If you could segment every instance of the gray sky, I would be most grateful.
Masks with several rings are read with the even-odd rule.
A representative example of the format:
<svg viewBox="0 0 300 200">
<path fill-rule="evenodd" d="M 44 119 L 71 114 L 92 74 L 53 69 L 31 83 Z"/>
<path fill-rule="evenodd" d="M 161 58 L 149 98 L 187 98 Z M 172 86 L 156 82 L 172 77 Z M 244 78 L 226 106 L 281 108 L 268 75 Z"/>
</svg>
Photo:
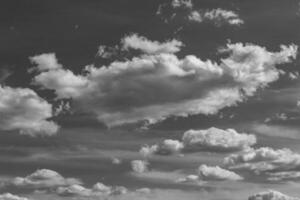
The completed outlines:
<svg viewBox="0 0 300 200">
<path fill-rule="evenodd" d="M 164 200 L 191 199 L 224 200 L 259 199 L 263 197 L 267 200 L 287 199 L 300 196 L 299 190 L 300 178 L 300 91 L 298 44 L 300 45 L 300 28 L 299 1 L 293 0 L 141 0 L 3 0 L 0 8 L 0 200 L 6 200 L 27 198 L 32 200 L 89 199 L 131 199 Z"/>
</svg>

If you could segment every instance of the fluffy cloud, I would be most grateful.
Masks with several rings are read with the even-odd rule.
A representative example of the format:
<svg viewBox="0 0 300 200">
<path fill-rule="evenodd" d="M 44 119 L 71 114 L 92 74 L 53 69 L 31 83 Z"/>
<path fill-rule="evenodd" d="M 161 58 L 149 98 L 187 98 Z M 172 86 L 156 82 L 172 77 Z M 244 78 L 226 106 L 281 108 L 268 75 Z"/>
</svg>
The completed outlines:
<svg viewBox="0 0 300 200">
<path fill-rule="evenodd" d="M 177 140 L 165 139 L 167 140 L 162 141 L 161 143 L 150 146 L 144 146 L 140 149 L 140 153 L 145 157 L 149 156 L 153 154 L 157 154 L 164 155 L 174 154 L 178 153 L 184 148 L 183 143 Z"/>
<path fill-rule="evenodd" d="M 57 69 L 62 68 L 62 65 L 58 63 L 58 61 L 56 57 L 55 53 L 46 53 L 42 54 L 30 57 L 30 61 L 34 64 L 38 65 L 36 66 L 38 70 L 43 71 Z"/>
<path fill-rule="evenodd" d="M 218 26 L 225 24 L 234 25 L 240 25 L 244 23 L 245 22 L 241 19 L 239 17 L 235 12 L 218 8 L 219 9 L 205 10 L 193 11 L 189 14 L 188 19 L 191 21 L 199 22 L 203 22 L 207 21 L 212 23 Z"/>
<path fill-rule="evenodd" d="M 218 166 L 208 166 L 204 164 L 198 168 L 197 175 L 194 174 L 190 175 L 187 176 L 183 178 L 179 178 L 176 182 L 183 183 L 192 183 L 194 184 L 201 185 L 207 181 L 236 181 L 243 180 L 244 178 L 236 173 L 222 168 Z"/>
<path fill-rule="evenodd" d="M 248 198 L 248 200 L 299 200 L 299 198 L 291 197 L 281 193 L 277 191 L 272 190 L 268 190 L 270 191 L 263 192 L 253 195 Z"/>
<path fill-rule="evenodd" d="M 242 150 L 248 148 L 256 143 L 256 138 L 254 135 L 241 133 L 236 132 L 234 129 L 230 129 L 224 130 L 213 127 L 205 130 L 190 130 L 185 132 L 182 139 L 185 148 L 190 149 L 204 149 L 223 150 L 221 151 L 228 150 Z"/>
<path fill-rule="evenodd" d="M 151 41 L 144 37 L 136 34 L 132 34 L 125 37 L 121 40 L 122 46 L 123 49 L 128 50 L 130 49 L 139 50 L 142 52 L 149 54 L 169 53 L 174 53 L 178 52 L 183 45 L 183 43 L 182 42 L 175 39 L 161 43 L 157 41 Z"/>
<path fill-rule="evenodd" d="M 171 2 L 171 6 L 174 8 L 184 7 L 185 8 L 193 8 L 193 4 L 192 0 L 172 0 Z"/>
<path fill-rule="evenodd" d="M 108 126 L 112 126 L 146 120 L 153 122 L 164 119 L 169 116 L 185 116 L 197 114 L 214 114 L 224 107 L 232 106 L 255 93 L 257 89 L 265 87 L 270 83 L 278 79 L 280 74 L 275 65 L 291 62 L 297 53 L 297 45 L 281 46 L 281 52 L 270 52 L 260 46 L 249 44 L 245 45 L 239 44 L 228 44 L 221 52 L 226 53 L 229 57 L 221 59 L 220 64 L 208 60 L 204 61 L 192 55 L 179 59 L 175 54 L 167 54 L 143 55 L 124 62 L 113 62 L 108 66 L 97 68 L 93 66 L 86 67 L 86 75 L 76 75 L 69 70 L 57 69 L 41 73 L 34 78 L 35 83 L 49 89 L 55 90 L 58 98 L 73 98 L 80 108 L 97 114 L 99 120 L 105 122 Z"/>
<path fill-rule="evenodd" d="M 261 147 L 263 148 L 245 150 L 244 152 L 233 154 L 229 156 L 224 159 L 224 163 L 229 166 L 230 169 L 239 169 L 252 171 L 258 174 L 264 173 L 270 171 L 288 171 L 300 167 L 300 154 L 294 152 L 288 149 L 281 149 L 275 150 L 271 148 L 267 147 Z"/>
<path fill-rule="evenodd" d="M 12 186 L 18 188 L 32 189 L 47 188 L 45 189 L 51 188 L 55 188 L 59 186 L 65 186 L 75 184 L 81 184 L 81 183 L 78 179 L 70 178 L 65 178 L 58 173 L 54 171 L 46 169 L 40 169 L 42 170 L 38 170 L 31 174 L 25 177 L 17 177 L 8 183 L 8 186 Z"/>
<path fill-rule="evenodd" d="M 43 99 L 38 96 L 33 90 L 26 88 L 13 88 L 5 86 L 3 88 L 0 84 L 0 130 L 20 130 L 20 133 L 24 134 L 33 135 L 41 134 L 46 135 L 52 135 L 56 133 L 59 129 L 58 125 L 51 121 L 46 120 L 53 116 L 52 109 L 52 105 Z"/>
<path fill-rule="evenodd" d="M 104 198 L 105 199 L 110 199 L 110 197 L 126 195 L 134 194 L 136 195 L 140 195 L 147 194 L 151 192 L 151 190 L 147 188 L 144 188 L 138 189 L 134 191 L 128 191 L 128 189 L 122 186 L 117 186 L 113 187 L 111 186 L 107 186 L 102 183 L 97 183 L 91 188 L 86 188 L 80 185 L 72 185 L 65 187 L 61 187 L 57 188 L 56 193 L 61 196 L 83 197 L 84 197 L 100 199 Z"/>
<path fill-rule="evenodd" d="M 131 162 L 131 166 L 133 171 L 137 173 L 143 173 L 148 171 L 148 167 L 149 163 L 147 161 L 141 160 L 134 160 L 132 161 Z"/>
<path fill-rule="evenodd" d="M 281 172 L 273 172 L 267 173 L 268 177 L 268 180 L 271 181 L 279 181 L 300 179 L 300 171 L 283 171 Z"/>
<path fill-rule="evenodd" d="M 201 165 L 198 170 L 198 174 L 200 179 L 205 180 L 235 180 L 233 181 L 239 180 L 243 180 L 243 177 L 231 171 L 221 168 L 218 166 L 213 166 Z"/>
<path fill-rule="evenodd" d="M 6 194 L 1 194 L 0 196 L 0 200 L 30 200 L 28 198 L 22 197 L 17 196 L 9 193 L 4 193 Z"/>
</svg>

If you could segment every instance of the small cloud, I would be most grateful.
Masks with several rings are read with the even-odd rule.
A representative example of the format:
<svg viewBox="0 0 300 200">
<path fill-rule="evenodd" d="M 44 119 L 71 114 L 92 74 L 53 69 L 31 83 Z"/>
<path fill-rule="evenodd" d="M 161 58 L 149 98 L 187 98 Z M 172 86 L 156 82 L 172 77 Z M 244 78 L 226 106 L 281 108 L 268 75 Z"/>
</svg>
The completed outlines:
<svg viewBox="0 0 300 200">
<path fill-rule="evenodd" d="M 81 181 L 77 179 L 73 178 L 64 178 L 63 176 L 56 172 L 52 170 L 46 169 L 40 169 L 29 175 L 25 177 L 17 177 L 5 184 L 9 187 L 13 187 L 21 189 L 48 189 L 55 188 L 61 186 L 65 186 L 75 184 L 81 184 Z"/>
<path fill-rule="evenodd" d="M 190 130 L 185 132 L 182 139 L 184 145 L 186 149 L 197 150 L 205 150 L 205 149 L 209 150 L 213 149 L 214 150 L 224 151 L 241 150 L 246 149 L 255 144 L 256 144 L 256 139 L 255 135 L 236 132 L 234 129 L 230 129 L 224 130 L 212 127 L 206 130 Z"/>
<path fill-rule="evenodd" d="M 165 42 L 151 41 L 144 37 L 136 34 L 132 34 L 127 36 L 126 36 L 121 40 L 122 48 L 126 50 L 132 49 L 141 51 L 142 52 L 148 54 L 173 53 L 179 52 L 183 44 L 182 42 L 175 39 L 171 40 Z"/>
<path fill-rule="evenodd" d="M 149 163 L 147 161 L 141 160 L 135 160 L 131 161 L 131 167 L 133 171 L 133 172 L 138 173 L 143 173 L 148 171 L 148 167 Z"/>
<path fill-rule="evenodd" d="M 240 19 L 239 15 L 233 11 L 216 8 L 218 9 L 207 10 L 203 10 L 193 11 L 189 14 L 188 19 L 191 21 L 200 23 L 204 22 L 208 22 L 212 23 L 217 26 L 220 26 L 225 24 L 239 26 L 243 24 L 245 22 L 241 19 Z"/>
</svg>

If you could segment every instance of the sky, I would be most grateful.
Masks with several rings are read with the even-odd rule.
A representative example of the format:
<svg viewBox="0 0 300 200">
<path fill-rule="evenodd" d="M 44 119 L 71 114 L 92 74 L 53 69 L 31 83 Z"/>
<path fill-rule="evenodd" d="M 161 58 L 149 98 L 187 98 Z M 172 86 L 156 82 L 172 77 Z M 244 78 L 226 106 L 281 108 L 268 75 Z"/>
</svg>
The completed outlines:
<svg viewBox="0 0 300 200">
<path fill-rule="evenodd" d="M 300 200 L 300 170 L 300 61 L 298 53 L 300 42 L 300 2 L 296 0 L 74 0 L 2 0 L 0 10 L 0 200 L 183 200 Z"/>
</svg>

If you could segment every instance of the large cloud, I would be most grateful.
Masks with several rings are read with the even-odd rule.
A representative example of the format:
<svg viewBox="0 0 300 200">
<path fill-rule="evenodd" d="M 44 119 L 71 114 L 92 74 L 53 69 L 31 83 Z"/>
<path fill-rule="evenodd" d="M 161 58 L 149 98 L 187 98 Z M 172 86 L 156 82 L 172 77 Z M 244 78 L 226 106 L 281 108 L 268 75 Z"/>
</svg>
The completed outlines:
<svg viewBox="0 0 300 200">
<path fill-rule="evenodd" d="M 248 198 L 248 200 L 299 200 L 299 198 L 288 196 L 277 191 L 272 190 L 268 190 L 270 191 L 263 192 L 253 195 Z"/>
<path fill-rule="evenodd" d="M 182 139 L 184 144 L 185 148 L 189 149 L 220 150 L 218 151 L 235 150 L 242 150 L 248 148 L 256 143 L 256 138 L 254 135 L 241 133 L 236 132 L 234 129 L 230 129 L 224 130 L 213 127 L 205 130 L 190 130 L 185 132 Z"/>
<path fill-rule="evenodd" d="M 33 90 L 26 88 L 13 88 L 6 86 L 2 87 L 0 84 L 0 130 L 19 130 L 23 134 L 36 135 L 38 134 L 51 135 L 55 134 L 58 130 L 58 125 L 51 121 L 46 120 L 53 116 L 52 109 L 52 105 L 43 99 L 38 96 Z"/>
<path fill-rule="evenodd" d="M 294 152 L 289 149 L 279 149 L 275 150 L 271 148 L 267 147 L 261 147 L 263 148 L 245 150 L 244 152 L 239 153 L 230 155 L 224 159 L 224 163 L 231 169 L 249 170 L 258 174 L 276 171 L 278 172 L 283 171 L 288 171 L 298 169 L 300 166 L 300 154 Z M 281 176 L 278 173 L 277 176 Z M 270 174 L 272 178 L 272 174 Z"/>
<path fill-rule="evenodd" d="M 59 98 L 72 98 L 83 109 L 97 114 L 99 120 L 104 122 L 109 126 L 119 125 L 125 123 L 131 123 L 146 119 L 152 122 L 164 119 L 169 116 L 186 116 L 196 114 L 213 114 L 225 107 L 234 105 L 255 93 L 257 89 L 265 87 L 270 83 L 278 79 L 280 74 L 275 65 L 289 62 L 296 57 L 297 49 L 296 45 L 286 46 L 281 46 L 281 52 L 270 52 L 260 46 L 249 44 L 245 45 L 239 44 L 229 44 L 221 51 L 229 56 L 220 60 L 220 65 L 210 60 L 204 61 L 192 55 L 180 59 L 173 54 L 167 54 L 143 55 L 124 62 L 113 62 L 108 66 L 97 68 L 93 66 L 86 67 L 86 75 L 75 75 L 71 71 L 63 69 L 55 69 L 40 73 L 34 79 L 35 83 L 49 89 L 55 90 Z"/>
<path fill-rule="evenodd" d="M 219 7 L 218 9 L 206 10 L 197 10 L 193 11 L 189 14 L 188 19 L 191 21 L 200 22 L 198 23 L 205 22 L 210 22 L 216 25 L 216 26 L 220 26 L 224 24 L 234 25 L 238 25 L 236 26 L 243 24 L 244 22 L 238 15 L 238 14 L 233 11 L 221 9 Z"/>
<path fill-rule="evenodd" d="M 4 193 L 6 194 L 1 194 L 0 196 L 0 200 L 30 200 L 28 198 L 22 197 L 17 196 L 9 193 Z"/>
<path fill-rule="evenodd" d="M 65 178 L 58 173 L 52 170 L 46 169 L 40 169 L 42 170 L 38 170 L 31 174 L 25 177 L 17 177 L 8 183 L 8 186 L 17 188 L 28 189 L 37 189 L 41 188 L 46 189 L 55 188 L 61 186 L 66 186 L 74 184 L 82 184 L 80 183 L 82 182 L 77 179 L 71 178 Z"/>
</svg>

